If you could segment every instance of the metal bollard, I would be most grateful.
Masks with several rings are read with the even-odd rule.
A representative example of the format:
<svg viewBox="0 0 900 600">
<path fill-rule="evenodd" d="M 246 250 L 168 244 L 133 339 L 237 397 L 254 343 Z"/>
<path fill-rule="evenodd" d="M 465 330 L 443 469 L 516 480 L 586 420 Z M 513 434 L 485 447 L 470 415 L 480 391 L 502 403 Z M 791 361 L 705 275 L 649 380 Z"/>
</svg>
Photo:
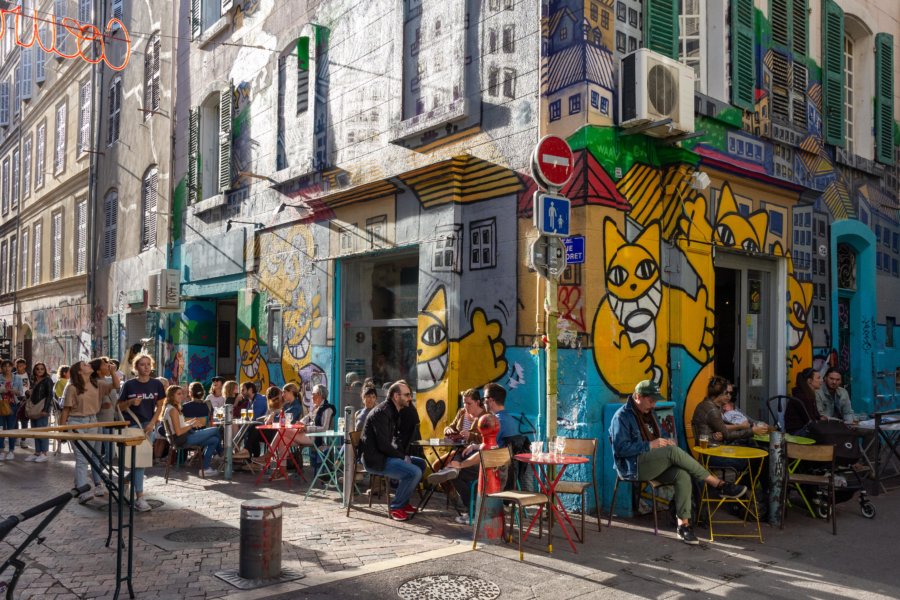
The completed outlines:
<svg viewBox="0 0 900 600">
<path fill-rule="evenodd" d="M 241 505 L 240 526 L 239 577 L 246 579 L 271 579 L 280 577 L 282 571 L 281 564 L 282 540 L 282 502 L 263 498 L 245 501 Z"/>
<path fill-rule="evenodd" d="M 233 471 L 233 431 L 232 424 L 233 404 L 227 403 L 224 408 L 223 421 L 225 464 L 224 478 L 229 481 L 232 479 Z"/>
<path fill-rule="evenodd" d="M 769 496 L 768 500 L 769 510 L 768 520 L 772 526 L 781 526 L 781 508 L 785 471 L 787 467 L 784 454 L 785 447 L 784 434 L 780 431 L 771 431 L 769 445 Z"/>
<path fill-rule="evenodd" d="M 342 506 L 347 507 L 349 503 L 353 490 L 354 483 L 353 479 L 354 467 L 356 459 L 352 445 L 350 442 L 350 435 L 355 429 L 355 423 L 353 417 L 353 409 L 350 405 L 344 408 L 345 420 L 344 445 L 343 483 Z"/>
</svg>

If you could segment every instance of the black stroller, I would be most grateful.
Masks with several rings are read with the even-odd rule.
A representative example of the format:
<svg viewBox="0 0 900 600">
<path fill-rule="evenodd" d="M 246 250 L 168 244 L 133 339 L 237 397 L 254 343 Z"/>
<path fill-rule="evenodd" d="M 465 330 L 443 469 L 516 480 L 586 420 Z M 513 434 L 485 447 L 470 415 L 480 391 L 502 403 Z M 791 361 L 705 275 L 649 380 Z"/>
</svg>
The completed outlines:
<svg viewBox="0 0 900 600">
<path fill-rule="evenodd" d="M 809 426 L 807 435 L 819 444 L 833 445 L 835 449 L 835 503 L 841 503 L 850 500 L 858 493 L 858 499 L 862 516 L 873 519 L 877 510 L 869 499 L 862 480 L 862 475 L 868 472 L 868 468 L 860 469 L 854 468 L 862 458 L 862 453 L 858 443 L 858 434 L 841 421 L 828 420 L 812 422 Z M 818 487 L 808 490 L 812 494 L 810 501 L 816 513 L 823 518 L 828 518 L 830 508 L 823 489 Z"/>
</svg>

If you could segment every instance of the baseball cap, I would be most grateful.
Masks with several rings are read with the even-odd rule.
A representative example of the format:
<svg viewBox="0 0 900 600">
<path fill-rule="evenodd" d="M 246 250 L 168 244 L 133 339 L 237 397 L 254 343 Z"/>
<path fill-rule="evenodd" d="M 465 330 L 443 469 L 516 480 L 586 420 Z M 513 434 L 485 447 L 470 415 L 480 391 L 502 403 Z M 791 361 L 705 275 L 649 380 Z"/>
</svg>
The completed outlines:
<svg viewBox="0 0 900 600">
<path fill-rule="evenodd" d="M 635 388 L 635 393 L 642 396 L 650 396 L 657 400 L 662 400 L 663 398 L 660 392 L 659 386 L 651 380 L 643 380 L 638 383 Z"/>
</svg>

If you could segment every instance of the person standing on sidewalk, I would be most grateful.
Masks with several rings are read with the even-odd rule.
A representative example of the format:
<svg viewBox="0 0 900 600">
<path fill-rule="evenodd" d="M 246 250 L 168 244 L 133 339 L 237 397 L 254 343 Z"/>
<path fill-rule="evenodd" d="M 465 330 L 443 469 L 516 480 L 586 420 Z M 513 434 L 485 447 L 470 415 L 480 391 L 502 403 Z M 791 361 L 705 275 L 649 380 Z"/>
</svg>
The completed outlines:
<svg viewBox="0 0 900 600">
<path fill-rule="evenodd" d="M 118 406 L 123 415 L 129 423 L 129 427 L 139 428 L 152 439 L 164 406 L 165 389 L 159 380 L 151 377 L 155 364 L 151 356 L 140 352 L 133 359 L 131 368 L 136 377 L 125 382 L 120 392 Z M 144 498 L 143 482 L 145 468 L 134 468 L 131 473 L 131 480 L 136 497 L 134 508 L 142 512 L 151 510 L 151 506 Z"/>
<path fill-rule="evenodd" d="M 31 384 L 27 369 L 27 363 L 24 358 L 17 358 L 14 363 L 15 373 L 21 379 L 23 392 L 18 399 L 18 407 L 17 418 L 21 429 L 27 429 L 29 425 L 29 419 L 24 411 L 26 399 L 30 397 L 31 391 Z M 18 442 L 22 449 L 29 449 L 30 447 L 27 439 L 23 438 Z"/>
<path fill-rule="evenodd" d="M 53 383 L 47 371 L 45 363 L 39 361 L 32 366 L 32 385 L 31 394 L 28 402 L 30 406 L 26 407 L 26 412 L 38 417 L 30 416 L 31 427 L 46 427 L 49 423 L 49 417 L 53 409 L 54 398 Z M 35 453 L 24 460 L 28 462 L 47 462 L 48 458 L 49 440 L 45 439 L 35 439 Z"/>
<path fill-rule="evenodd" d="M 113 375 L 111 384 L 96 378 L 90 363 L 78 360 L 70 369 L 70 385 L 66 388 L 60 421 L 60 425 L 96 423 L 101 404 L 101 399 L 119 385 L 118 377 Z M 75 446 L 75 488 L 88 483 L 87 469 L 89 464 L 88 457 Z M 79 502 L 83 504 L 95 496 L 101 496 L 105 493 L 100 475 L 93 467 L 91 473 L 95 489 L 91 492 L 86 492 L 79 497 Z M 95 434 L 100 433 L 96 427 L 74 430 L 82 434 Z M 99 453 L 100 449 L 100 442 L 87 442 Z"/>
<path fill-rule="evenodd" d="M 609 430 L 613 447 L 615 468 L 621 478 L 626 479 L 654 480 L 674 484 L 674 499 L 676 503 L 677 536 L 687 544 L 699 544 L 690 522 L 692 511 L 692 479 L 705 482 L 726 498 L 740 498 L 748 492 L 745 486 L 725 482 L 711 474 L 690 455 L 677 446 L 675 440 L 661 437 L 660 427 L 653 412 L 656 402 L 662 399 L 658 385 L 649 379 L 637 383 L 633 396 L 614 414 Z"/>
<path fill-rule="evenodd" d="M 18 428 L 17 412 L 18 408 L 18 398 L 25 395 L 21 378 L 14 373 L 13 363 L 6 358 L 0 364 L 0 402 L 5 403 L 0 418 L 0 426 L 6 430 L 14 430 Z M 15 438 L 0 438 L 0 460 L 14 460 Z M 3 453 L 3 442 L 8 439 L 8 452 Z"/>
<path fill-rule="evenodd" d="M 422 458 L 408 456 L 396 446 L 400 410 L 410 405 L 412 398 L 410 387 L 403 379 L 391 385 L 388 391 L 387 398 L 372 410 L 366 419 L 361 439 L 363 454 L 363 463 L 367 471 L 399 482 L 396 492 L 390 504 L 390 515 L 393 520 L 406 521 L 417 511 L 409 502 L 410 496 L 418 484 L 426 467 L 426 462 Z"/>
</svg>

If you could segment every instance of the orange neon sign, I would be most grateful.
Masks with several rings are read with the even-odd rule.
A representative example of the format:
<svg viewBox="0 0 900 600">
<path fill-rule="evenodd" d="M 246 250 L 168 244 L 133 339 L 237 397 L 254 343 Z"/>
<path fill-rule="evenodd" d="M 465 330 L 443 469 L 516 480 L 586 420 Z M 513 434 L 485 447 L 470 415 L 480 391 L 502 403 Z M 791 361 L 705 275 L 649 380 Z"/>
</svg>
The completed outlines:
<svg viewBox="0 0 900 600">
<path fill-rule="evenodd" d="M 109 20 L 103 33 L 93 24 L 83 24 L 74 19 L 65 17 L 57 21 L 55 16 L 46 19 L 51 25 L 49 29 L 51 36 L 50 43 L 46 47 L 38 32 L 38 18 L 32 15 L 32 35 L 30 41 L 23 40 L 23 16 L 20 5 L 11 9 L 0 9 L 0 41 L 7 34 L 6 15 L 15 15 L 15 44 L 24 48 L 32 47 L 36 43 L 44 51 L 68 59 L 80 58 L 91 64 L 97 64 L 102 61 L 113 71 L 121 71 L 128 65 L 131 52 L 131 40 L 130 35 L 122 22 L 115 18 Z M 116 37 L 110 32 L 116 24 L 123 32 L 126 51 L 121 65 L 112 65 L 106 54 L 105 37 Z M 70 54 L 65 53 L 57 47 L 57 31 L 61 27 L 75 39 L 76 52 Z M 95 58 L 91 51 L 95 42 L 99 42 L 100 50 L 99 57 Z M 87 41 L 87 49 L 83 46 Z"/>
</svg>

